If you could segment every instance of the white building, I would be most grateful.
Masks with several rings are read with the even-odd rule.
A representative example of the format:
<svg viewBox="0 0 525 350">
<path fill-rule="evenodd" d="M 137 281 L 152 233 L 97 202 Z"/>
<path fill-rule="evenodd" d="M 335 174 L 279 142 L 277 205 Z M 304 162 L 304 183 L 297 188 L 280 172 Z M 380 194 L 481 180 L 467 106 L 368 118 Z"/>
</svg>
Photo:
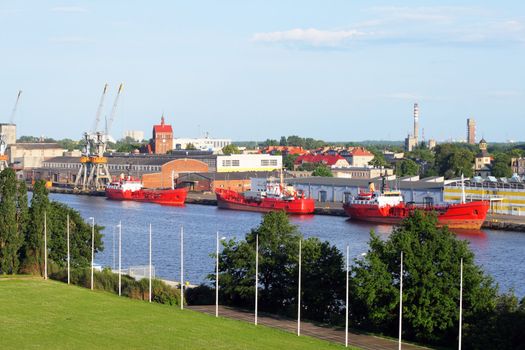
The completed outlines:
<svg viewBox="0 0 525 350">
<path fill-rule="evenodd" d="M 198 150 L 207 151 L 211 151 L 214 153 L 219 153 L 222 149 L 224 147 L 232 143 L 232 139 L 217 139 L 205 137 L 206 138 L 173 138 L 173 148 L 176 150 L 185 150 L 190 143 Z"/>
<path fill-rule="evenodd" d="M 128 130 L 124 132 L 124 138 L 129 137 L 138 142 L 140 142 L 144 140 L 144 131 L 136 130 Z"/>
<path fill-rule="evenodd" d="M 253 171 L 273 171 L 282 169 L 282 155 L 258 154 L 233 154 L 231 155 L 217 155 L 217 172 L 230 172 Z"/>
</svg>

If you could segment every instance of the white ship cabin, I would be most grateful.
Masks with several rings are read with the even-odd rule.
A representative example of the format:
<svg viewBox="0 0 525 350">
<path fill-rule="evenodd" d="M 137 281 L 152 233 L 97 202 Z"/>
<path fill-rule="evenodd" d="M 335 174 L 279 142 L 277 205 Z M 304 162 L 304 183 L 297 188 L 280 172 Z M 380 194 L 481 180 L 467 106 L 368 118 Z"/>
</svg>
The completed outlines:
<svg viewBox="0 0 525 350">
<path fill-rule="evenodd" d="M 380 207 L 390 206 L 394 206 L 404 201 L 400 191 L 386 191 L 382 193 L 378 192 L 368 193 L 361 194 L 348 201 L 348 204 L 367 204 L 376 205 L 376 204 Z"/>
<path fill-rule="evenodd" d="M 118 181 L 114 181 L 107 185 L 107 188 L 110 189 L 125 191 L 130 191 L 132 192 L 137 191 L 143 188 L 143 187 L 142 183 L 140 179 L 135 179 L 131 177 L 127 176 L 129 177 L 121 177 Z"/>
</svg>

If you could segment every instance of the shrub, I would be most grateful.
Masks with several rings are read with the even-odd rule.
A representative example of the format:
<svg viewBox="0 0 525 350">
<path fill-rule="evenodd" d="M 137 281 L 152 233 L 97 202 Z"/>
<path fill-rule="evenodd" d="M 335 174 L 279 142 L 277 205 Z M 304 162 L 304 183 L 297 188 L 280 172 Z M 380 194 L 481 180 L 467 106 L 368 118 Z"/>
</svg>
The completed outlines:
<svg viewBox="0 0 525 350">
<path fill-rule="evenodd" d="M 202 284 L 196 287 L 187 289 L 185 294 L 185 298 L 186 302 L 190 305 L 210 305 L 215 303 L 215 289 L 205 284 Z"/>
</svg>

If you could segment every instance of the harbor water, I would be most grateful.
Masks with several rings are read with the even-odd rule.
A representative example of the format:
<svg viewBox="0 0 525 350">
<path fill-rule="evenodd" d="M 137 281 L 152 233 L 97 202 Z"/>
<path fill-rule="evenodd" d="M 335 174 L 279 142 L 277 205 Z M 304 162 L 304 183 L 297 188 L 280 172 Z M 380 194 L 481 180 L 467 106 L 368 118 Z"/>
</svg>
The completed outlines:
<svg viewBox="0 0 525 350">
<path fill-rule="evenodd" d="M 171 280 L 180 280 L 180 228 L 184 226 L 184 261 L 185 279 L 194 285 L 206 281 L 207 275 L 214 271 L 214 258 L 210 255 L 215 252 L 217 231 L 221 237 L 242 239 L 248 231 L 261 223 L 262 214 L 249 212 L 222 210 L 214 206 L 198 205 L 189 204 L 183 207 L 169 207 L 148 203 L 110 201 L 103 197 L 82 196 L 62 194 L 50 194 L 51 199 L 64 203 L 79 211 L 84 218 L 94 217 L 98 225 L 104 226 L 104 251 L 97 254 L 94 262 L 103 266 L 114 267 L 117 262 L 117 223 L 122 220 L 122 267 L 148 265 L 149 224 L 151 223 L 153 235 L 152 260 L 158 277 Z M 467 240 L 475 254 L 477 263 L 498 282 L 501 291 L 508 291 L 511 287 L 520 298 L 525 296 L 525 232 L 484 230 L 482 231 L 457 233 L 458 238 Z M 357 257 L 368 249 L 370 230 L 374 229 L 379 235 L 385 238 L 390 234 L 392 227 L 383 225 L 373 225 L 351 221 L 344 217 L 313 215 L 307 216 L 290 217 L 292 221 L 306 237 L 316 237 L 335 245 L 342 251 L 349 245 L 352 256 Z"/>
</svg>

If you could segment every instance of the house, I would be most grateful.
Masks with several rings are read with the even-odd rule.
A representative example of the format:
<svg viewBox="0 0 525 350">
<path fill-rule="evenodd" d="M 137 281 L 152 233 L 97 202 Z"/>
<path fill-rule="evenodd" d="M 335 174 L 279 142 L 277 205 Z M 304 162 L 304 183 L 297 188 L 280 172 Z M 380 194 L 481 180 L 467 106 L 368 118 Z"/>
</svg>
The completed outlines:
<svg viewBox="0 0 525 350">
<path fill-rule="evenodd" d="M 474 170 L 476 175 L 485 178 L 491 175 L 493 157 L 488 153 L 487 148 L 488 144 L 483 137 L 479 143 L 479 148 L 480 150 L 475 159 Z"/>
<path fill-rule="evenodd" d="M 368 166 L 370 161 L 374 160 L 374 155 L 364 147 L 351 147 L 344 155 L 350 166 L 355 167 L 364 167 Z"/>
<path fill-rule="evenodd" d="M 327 155 L 319 154 L 315 155 L 311 154 L 305 154 L 307 155 L 302 155 L 296 158 L 294 162 L 294 167 L 297 168 L 303 165 L 308 164 L 324 165 L 331 168 L 343 168 L 351 166 L 344 157 L 340 155 Z"/>
</svg>

